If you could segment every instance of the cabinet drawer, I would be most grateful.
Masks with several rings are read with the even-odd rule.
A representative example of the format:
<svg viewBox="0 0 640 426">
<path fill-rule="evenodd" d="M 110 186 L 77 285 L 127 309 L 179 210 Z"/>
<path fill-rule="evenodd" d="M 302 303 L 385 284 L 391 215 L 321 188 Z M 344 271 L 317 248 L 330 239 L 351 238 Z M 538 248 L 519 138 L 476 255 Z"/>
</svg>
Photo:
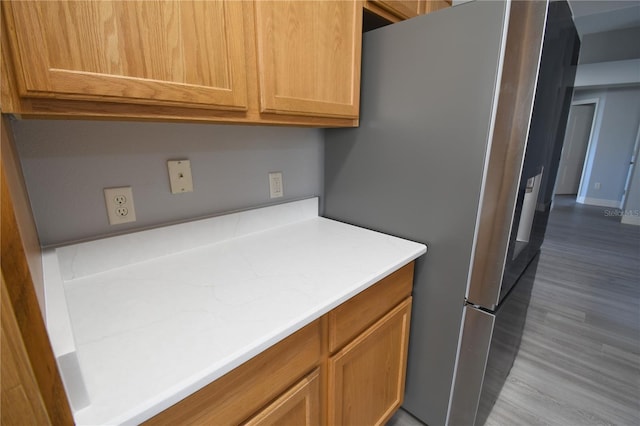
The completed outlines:
<svg viewBox="0 0 640 426">
<path fill-rule="evenodd" d="M 320 382 L 319 369 L 316 369 L 250 420 L 243 426 L 260 426 L 283 425 L 310 426 L 320 426 Z"/>
<path fill-rule="evenodd" d="M 238 424 L 280 395 L 305 374 L 321 363 L 321 321 L 317 320 L 253 358 L 207 386 L 147 421 L 146 425 L 195 424 L 208 424 L 223 425 Z"/>
<path fill-rule="evenodd" d="M 329 349 L 331 353 L 335 352 L 393 308 L 412 293 L 414 262 L 411 262 L 358 295 L 334 309 L 328 314 L 329 322 Z"/>
</svg>

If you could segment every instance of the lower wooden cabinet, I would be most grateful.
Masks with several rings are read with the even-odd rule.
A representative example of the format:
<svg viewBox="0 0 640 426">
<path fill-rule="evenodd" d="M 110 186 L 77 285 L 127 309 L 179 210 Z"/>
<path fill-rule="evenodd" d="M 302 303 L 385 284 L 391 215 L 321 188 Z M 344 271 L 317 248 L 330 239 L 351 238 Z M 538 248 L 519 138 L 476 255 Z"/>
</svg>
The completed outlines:
<svg viewBox="0 0 640 426">
<path fill-rule="evenodd" d="M 245 425 L 314 426 L 327 425 L 338 426 L 383 425 L 403 403 L 414 265 L 410 263 L 342 304 L 315 321 L 188 397 L 148 420 L 145 425 L 191 424 L 196 425 Z"/>
<path fill-rule="evenodd" d="M 328 367 L 329 397 L 328 401 L 329 425 L 384 425 L 403 402 L 409 331 L 411 301 L 409 297 L 334 356 L 329 359 Z"/>
<path fill-rule="evenodd" d="M 320 399 L 321 401 L 319 370 L 316 369 L 292 388 L 268 406 L 244 425 L 249 426 L 269 426 L 273 425 L 310 426 L 319 426 L 321 421 L 320 412 Z"/>
</svg>

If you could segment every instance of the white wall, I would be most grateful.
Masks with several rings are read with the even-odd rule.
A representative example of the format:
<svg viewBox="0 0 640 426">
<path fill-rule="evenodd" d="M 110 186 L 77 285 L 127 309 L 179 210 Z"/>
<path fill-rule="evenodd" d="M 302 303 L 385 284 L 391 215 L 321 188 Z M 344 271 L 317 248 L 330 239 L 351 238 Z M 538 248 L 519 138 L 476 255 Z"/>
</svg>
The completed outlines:
<svg viewBox="0 0 640 426">
<path fill-rule="evenodd" d="M 283 171 L 285 196 L 276 202 L 321 195 L 323 182 L 323 129 L 278 127 L 134 122 L 49 120 L 17 120 L 12 124 L 41 243 L 46 246 L 83 239 L 89 239 L 120 232 L 270 204 L 267 175 L 271 171 Z M 137 219 L 135 223 L 112 226 L 108 225 L 102 188 L 132 185 Z M 183 158 L 191 160 L 194 183 L 194 193 L 170 194 L 166 160 Z"/>
<path fill-rule="evenodd" d="M 587 99 L 598 99 L 593 136 L 585 164 L 585 168 L 583 180 L 578 197 L 579 202 L 610 207 L 619 207 L 621 201 L 631 156 L 640 119 L 640 87 L 614 88 L 590 90 L 577 90 L 574 95 L 574 102 Z M 596 183 L 600 183 L 600 189 L 595 189 Z"/>
</svg>

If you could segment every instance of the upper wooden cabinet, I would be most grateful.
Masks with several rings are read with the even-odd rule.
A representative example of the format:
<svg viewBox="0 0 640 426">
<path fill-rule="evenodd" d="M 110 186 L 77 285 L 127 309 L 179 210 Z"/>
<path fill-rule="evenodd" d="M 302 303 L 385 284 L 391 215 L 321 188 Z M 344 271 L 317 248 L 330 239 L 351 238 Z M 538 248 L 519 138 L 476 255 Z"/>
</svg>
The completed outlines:
<svg viewBox="0 0 640 426">
<path fill-rule="evenodd" d="M 365 8 L 391 22 L 395 22 L 415 17 L 419 15 L 426 14 L 447 7 L 451 6 L 451 0 L 367 0 L 365 3 Z"/>
<path fill-rule="evenodd" d="M 358 117 L 359 103 L 362 15 L 361 4 L 356 1 L 297 1 L 283 2 L 257 1 L 256 6 L 256 28 L 261 112 L 287 113 L 304 115 L 350 117 Z"/>
<path fill-rule="evenodd" d="M 360 1 L 283 1 L 188 0 L 20 1 L 2 1 L 3 22 L 2 61 L 4 71 L 2 78 L 2 112 L 42 116 L 114 117 L 325 126 L 356 126 L 359 106 L 362 6 Z"/>
<path fill-rule="evenodd" d="M 424 2 L 424 8 L 422 12 L 424 14 L 425 14 L 439 10 L 444 8 L 451 7 L 452 4 L 452 0 L 430 0 Z"/>
<path fill-rule="evenodd" d="M 13 57 L 21 72 L 16 74 L 20 95 L 26 97 L 47 97 L 134 103 L 165 103 L 177 105 L 194 105 L 202 108 L 244 110 L 248 109 L 244 39 L 245 33 L 241 3 L 230 1 L 193 2 L 189 1 L 18 1 L 3 3 L 8 10 L 7 19 L 15 52 Z"/>
<path fill-rule="evenodd" d="M 376 0 L 371 2 L 376 4 L 401 18 L 406 19 L 417 16 L 422 13 L 424 3 L 428 2 L 425 0 L 419 0 L 415 1 L 407 0 Z"/>
</svg>

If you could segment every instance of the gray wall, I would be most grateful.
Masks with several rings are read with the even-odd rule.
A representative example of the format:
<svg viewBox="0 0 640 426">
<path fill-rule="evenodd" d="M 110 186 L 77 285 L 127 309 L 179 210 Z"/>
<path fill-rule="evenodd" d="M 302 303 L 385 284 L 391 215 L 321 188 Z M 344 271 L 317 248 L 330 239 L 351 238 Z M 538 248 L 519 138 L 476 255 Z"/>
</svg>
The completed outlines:
<svg viewBox="0 0 640 426">
<path fill-rule="evenodd" d="M 640 27 L 631 28 L 584 35 L 582 40 L 579 63 L 584 64 L 633 59 L 640 58 Z"/>
<path fill-rule="evenodd" d="M 594 133 L 587 155 L 583 180 L 577 200 L 590 204 L 617 207 L 621 200 L 628 171 L 628 167 L 640 121 L 640 87 L 634 87 L 616 88 L 589 90 L 580 90 L 575 92 L 574 101 L 593 99 L 599 100 L 596 112 Z M 598 181 L 601 185 L 599 190 L 594 187 Z"/>
<path fill-rule="evenodd" d="M 271 171 L 283 171 L 284 196 L 275 202 L 322 195 L 323 189 L 323 129 L 250 126 L 229 126 L 205 124 L 150 123 L 101 121 L 16 120 L 12 124 L 41 243 L 45 246 L 86 239 L 241 209 L 270 204 L 267 174 Z M 103 188 L 128 185 L 133 189 L 137 221 L 129 224 L 109 226 L 104 203 Z M 194 193 L 170 194 L 166 160 L 183 158 L 191 160 L 194 185 Z"/>
</svg>

